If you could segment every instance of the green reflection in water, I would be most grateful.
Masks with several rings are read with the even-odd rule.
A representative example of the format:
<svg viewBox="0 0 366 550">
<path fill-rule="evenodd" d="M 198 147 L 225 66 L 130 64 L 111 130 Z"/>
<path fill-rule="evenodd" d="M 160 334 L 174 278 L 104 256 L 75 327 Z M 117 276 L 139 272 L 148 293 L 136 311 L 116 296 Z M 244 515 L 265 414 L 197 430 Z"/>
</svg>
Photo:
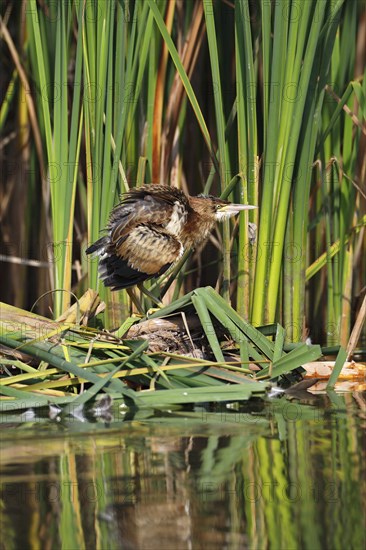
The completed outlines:
<svg viewBox="0 0 366 550">
<path fill-rule="evenodd" d="M 271 549 L 364 548 L 365 474 L 365 450 L 361 432 L 365 425 L 363 395 L 338 396 L 332 399 L 318 398 L 315 404 L 301 404 L 284 398 L 265 404 L 258 401 L 239 409 L 222 407 L 213 410 L 175 411 L 166 414 L 144 411 L 125 419 L 116 405 L 108 426 L 100 422 L 92 424 L 76 419 L 19 424 L 13 417 L 1 433 L 1 541 L 5 549 L 31 548 L 166 549 L 194 548 Z"/>
</svg>

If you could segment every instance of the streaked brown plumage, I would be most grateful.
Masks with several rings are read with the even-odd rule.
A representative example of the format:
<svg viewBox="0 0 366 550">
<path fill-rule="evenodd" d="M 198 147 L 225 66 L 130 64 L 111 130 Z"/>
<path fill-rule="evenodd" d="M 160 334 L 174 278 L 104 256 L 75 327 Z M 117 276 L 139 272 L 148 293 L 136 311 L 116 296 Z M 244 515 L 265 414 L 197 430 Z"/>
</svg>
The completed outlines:
<svg viewBox="0 0 366 550">
<path fill-rule="evenodd" d="M 87 249 L 86 254 L 96 253 L 99 257 L 99 275 L 105 286 L 117 290 L 130 287 L 163 273 L 180 258 L 185 250 L 193 248 L 206 239 L 216 223 L 241 211 L 255 207 L 248 205 L 236 205 L 212 196 L 189 197 L 176 188 L 158 184 L 151 184 L 132 189 L 121 197 L 121 202 L 112 210 L 107 228 L 107 234 L 99 239 Z"/>
</svg>

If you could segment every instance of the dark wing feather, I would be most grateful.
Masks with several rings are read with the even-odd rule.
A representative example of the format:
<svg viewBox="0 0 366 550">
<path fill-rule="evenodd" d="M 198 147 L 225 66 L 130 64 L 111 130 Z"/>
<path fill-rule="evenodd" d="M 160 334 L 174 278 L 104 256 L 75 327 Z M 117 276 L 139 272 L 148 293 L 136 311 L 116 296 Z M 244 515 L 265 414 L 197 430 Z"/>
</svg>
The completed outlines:
<svg viewBox="0 0 366 550">
<path fill-rule="evenodd" d="M 102 250 L 103 250 L 108 246 L 109 242 L 109 237 L 105 236 L 99 239 L 94 243 L 87 248 L 86 250 L 86 254 L 90 255 L 95 253 L 100 254 Z"/>
<path fill-rule="evenodd" d="M 113 254 L 100 261 L 99 268 L 99 275 L 105 286 L 110 287 L 114 291 L 131 287 L 155 276 L 159 276 L 165 272 L 171 265 L 167 264 L 161 268 L 159 272 L 153 275 L 149 275 L 132 268 L 129 266 L 127 261 L 122 259 L 118 256 Z"/>
</svg>

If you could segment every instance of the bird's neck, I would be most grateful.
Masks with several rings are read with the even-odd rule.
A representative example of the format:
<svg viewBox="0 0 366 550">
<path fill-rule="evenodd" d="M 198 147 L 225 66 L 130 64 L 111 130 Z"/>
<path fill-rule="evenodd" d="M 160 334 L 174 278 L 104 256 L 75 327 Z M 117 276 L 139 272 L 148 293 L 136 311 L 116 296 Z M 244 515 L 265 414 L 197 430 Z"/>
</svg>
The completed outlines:
<svg viewBox="0 0 366 550">
<path fill-rule="evenodd" d="M 190 208 L 188 213 L 187 220 L 183 227 L 180 239 L 185 248 L 192 248 L 203 242 L 208 237 L 216 222 L 209 214 L 208 216 L 202 206 L 202 199 L 194 197 L 189 197 L 189 202 Z"/>
</svg>

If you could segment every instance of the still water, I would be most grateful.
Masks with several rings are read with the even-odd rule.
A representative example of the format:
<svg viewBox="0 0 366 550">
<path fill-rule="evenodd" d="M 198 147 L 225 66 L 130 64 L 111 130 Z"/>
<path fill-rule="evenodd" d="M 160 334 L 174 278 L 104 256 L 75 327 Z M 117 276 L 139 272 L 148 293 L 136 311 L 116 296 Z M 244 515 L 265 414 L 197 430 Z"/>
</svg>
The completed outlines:
<svg viewBox="0 0 366 550">
<path fill-rule="evenodd" d="M 216 549 L 349 549 L 362 550 L 365 546 L 365 447 L 366 403 L 364 394 L 315 396 L 302 402 L 284 396 L 269 402 L 252 401 L 244 407 L 234 405 L 183 410 L 125 412 L 115 402 L 108 417 L 92 421 L 81 415 L 76 418 L 33 419 L 9 417 L 1 429 L 1 498 L 0 549 L 139 549 L 143 550 Z"/>
</svg>

